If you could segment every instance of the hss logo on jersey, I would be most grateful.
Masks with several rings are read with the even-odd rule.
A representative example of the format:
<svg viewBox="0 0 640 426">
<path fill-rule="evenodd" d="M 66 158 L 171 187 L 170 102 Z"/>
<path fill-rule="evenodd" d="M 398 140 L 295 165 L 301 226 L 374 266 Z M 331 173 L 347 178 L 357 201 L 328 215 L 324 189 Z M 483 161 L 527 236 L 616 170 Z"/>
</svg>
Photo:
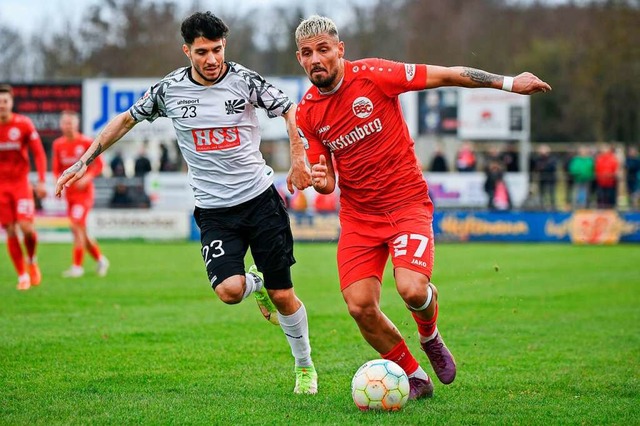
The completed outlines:
<svg viewBox="0 0 640 426">
<path fill-rule="evenodd" d="M 233 127 L 202 129 L 192 129 L 192 134 L 195 147 L 197 152 L 222 150 L 240 146 L 241 141 L 238 126 Z"/>
</svg>

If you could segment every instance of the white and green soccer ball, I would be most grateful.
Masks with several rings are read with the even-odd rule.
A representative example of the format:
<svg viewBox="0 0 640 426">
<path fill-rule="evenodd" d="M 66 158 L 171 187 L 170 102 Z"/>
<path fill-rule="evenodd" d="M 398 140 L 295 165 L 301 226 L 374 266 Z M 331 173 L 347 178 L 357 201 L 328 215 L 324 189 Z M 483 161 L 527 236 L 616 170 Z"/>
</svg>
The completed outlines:
<svg viewBox="0 0 640 426">
<path fill-rule="evenodd" d="M 376 410 L 395 411 L 401 409 L 406 403 L 408 399 L 410 389 L 408 377 L 402 368 L 397 364 L 391 361 L 383 359 L 376 359 L 367 362 L 357 370 L 352 380 L 352 396 L 355 404 L 361 411 L 372 410 Z"/>
</svg>

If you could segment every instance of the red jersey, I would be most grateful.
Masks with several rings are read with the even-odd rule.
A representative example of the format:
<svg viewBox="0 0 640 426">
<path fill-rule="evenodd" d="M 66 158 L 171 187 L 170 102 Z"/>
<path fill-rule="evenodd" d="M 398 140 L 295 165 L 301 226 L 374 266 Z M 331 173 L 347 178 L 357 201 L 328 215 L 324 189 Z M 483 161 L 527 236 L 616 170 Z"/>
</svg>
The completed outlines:
<svg viewBox="0 0 640 426">
<path fill-rule="evenodd" d="M 46 155 L 40 137 L 31 120 L 26 116 L 20 114 L 12 113 L 10 120 L 6 123 L 0 123 L 0 183 L 6 183 L 23 181 L 27 179 L 30 170 L 29 151 L 31 151 L 38 174 L 39 181 L 44 183 L 46 170 Z"/>
<path fill-rule="evenodd" d="M 320 154 L 324 154 L 328 162 L 333 154 L 339 184 L 342 210 L 356 209 L 360 211 L 377 213 L 395 210 L 405 204 L 428 200 L 428 189 L 416 157 L 414 144 L 403 116 L 398 95 L 405 92 L 426 89 L 426 65 L 405 64 L 381 59 L 365 59 L 353 62 L 345 60 L 344 79 L 332 94 L 323 94 L 313 85 L 299 103 L 296 116 L 297 124 L 302 135 L 308 141 L 307 154 L 310 164 L 318 163 Z"/>
<path fill-rule="evenodd" d="M 56 179 L 69 167 L 76 163 L 89 147 L 93 143 L 91 139 L 84 135 L 79 133 L 74 139 L 68 139 L 64 135 L 54 140 L 52 148 L 52 170 Z M 93 197 L 94 189 L 93 181 L 85 187 L 81 189 L 77 185 L 73 185 L 65 189 L 67 198 L 76 195 Z M 92 178 L 101 174 L 103 166 L 102 158 L 97 156 L 91 164 L 90 164 L 86 173 Z"/>
</svg>

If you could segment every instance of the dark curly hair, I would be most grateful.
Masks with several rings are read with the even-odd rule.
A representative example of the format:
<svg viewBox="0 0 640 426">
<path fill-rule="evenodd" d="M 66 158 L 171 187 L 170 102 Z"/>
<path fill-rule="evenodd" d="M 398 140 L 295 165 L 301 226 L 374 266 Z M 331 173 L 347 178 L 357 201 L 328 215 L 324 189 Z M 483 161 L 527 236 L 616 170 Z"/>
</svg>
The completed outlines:
<svg viewBox="0 0 640 426">
<path fill-rule="evenodd" d="M 183 21 L 181 27 L 181 34 L 185 43 L 191 45 L 197 37 L 202 37 L 211 40 L 216 40 L 227 37 L 229 29 L 223 21 L 212 13 L 208 11 L 206 12 L 196 12 Z"/>
</svg>

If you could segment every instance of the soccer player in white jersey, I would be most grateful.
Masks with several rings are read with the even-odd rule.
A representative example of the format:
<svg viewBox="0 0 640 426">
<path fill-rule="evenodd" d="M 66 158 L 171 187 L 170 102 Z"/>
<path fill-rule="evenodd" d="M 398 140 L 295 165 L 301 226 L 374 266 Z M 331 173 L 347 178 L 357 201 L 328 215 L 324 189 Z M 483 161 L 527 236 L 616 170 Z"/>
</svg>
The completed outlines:
<svg viewBox="0 0 640 426">
<path fill-rule="evenodd" d="M 225 61 L 225 51 L 228 28 L 224 22 L 210 12 L 197 12 L 183 21 L 181 31 L 184 41 L 183 50 L 190 62 L 190 66 L 177 69 L 151 87 L 129 110 L 114 117 L 97 137 L 77 163 L 67 169 L 57 181 L 56 195 L 81 178 L 97 156 L 120 139 L 139 122 L 164 117 L 172 119 L 181 152 L 188 166 L 188 178 L 195 197 L 194 217 L 201 231 L 202 255 L 211 285 L 217 295 L 226 304 L 237 304 L 254 293 L 265 319 L 281 326 L 294 356 L 296 378 L 295 393 L 317 394 L 317 375 L 311 356 L 306 309 L 293 290 L 290 268 L 294 263 L 292 234 L 288 215 L 283 202 L 273 184 L 273 171 L 266 164 L 259 150 L 260 132 L 256 108 L 263 108 L 270 117 L 282 116 L 285 120 L 290 140 L 292 165 L 287 178 L 289 190 L 306 188 L 311 185 L 310 169 L 306 166 L 302 141 L 296 129 L 295 116 L 296 106 L 284 93 L 263 79 L 259 74 L 236 63 Z M 244 259 L 249 247 L 256 264 L 245 274 Z"/>
</svg>

